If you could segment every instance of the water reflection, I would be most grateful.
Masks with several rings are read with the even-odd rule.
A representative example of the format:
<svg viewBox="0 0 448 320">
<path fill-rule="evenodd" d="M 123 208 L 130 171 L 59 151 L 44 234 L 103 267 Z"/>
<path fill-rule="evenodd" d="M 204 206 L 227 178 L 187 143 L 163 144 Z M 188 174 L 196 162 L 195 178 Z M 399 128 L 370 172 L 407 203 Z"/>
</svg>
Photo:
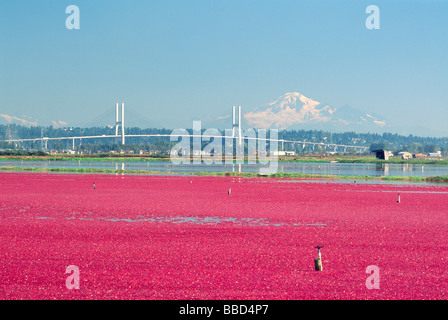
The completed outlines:
<svg viewBox="0 0 448 320">
<path fill-rule="evenodd" d="M 207 172 L 236 172 L 259 173 L 262 167 L 267 168 L 269 165 L 255 164 L 214 164 L 210 165 L 202 164 L 178 164 L 176 165 L 166 161 L 153 162 L 143 161 L 118 161 L 111 161 L 9 161 L 0 161 L 0 166 L 7 167 L 28 167 L 73 168 L 113 169 L 118 170 L 139 170 L 152 171 L 160 173 L 184 173 Z M 393 164 L 333 163 L 279 163 L 278 168 L 278 172 L 289 173 L 318 174 L 325 175 L 356 176 L 371 176 L 375 177 L 386 176 L 425 176 L 448 175 L 448 166 L 441 165 Z"/>
</svg>

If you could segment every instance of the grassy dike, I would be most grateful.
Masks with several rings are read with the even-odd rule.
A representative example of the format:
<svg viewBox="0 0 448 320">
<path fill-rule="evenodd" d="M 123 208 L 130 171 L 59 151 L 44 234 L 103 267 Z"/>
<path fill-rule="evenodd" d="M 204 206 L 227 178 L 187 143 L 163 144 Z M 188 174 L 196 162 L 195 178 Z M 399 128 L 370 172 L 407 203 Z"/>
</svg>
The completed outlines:
<svg viewBox="0 0 448 320">
<path fill-rule="evenodd" d="M 328 163 L 332 162 L 337 163 L 354 163 L 387 164 L 419 164 L 444 165 L 448 165 L 448 158 L 427 158 L 407 159 L 403 159 L 397 156 L 388 158 L 390 160 L 380 160 L 375 157 L 371 156 L 291 156 L 285 157 L 280 155 L 278 161 L 281 162 L 300 163 L 304 162 L 313 163 Z"/>
<path fill-rule="evenodd" d="M 392 157 L 388 160 L 380 160 L 373 156 L 362 156 L 312 155 L 306 156 L 278 156 L 278 162 L 283 163 L 360 163 L 383 164 L 419 164 L 444 165 L 448 165 L 448 158 L 427 158 L 411 159 L 405 160 L 398 156 Z M 100 161 L 111 162 L 115 161 L 138 162 L 166 162 L 171 161 L 170 156 L 155 156 L 125 155 L 96 154 L 98 155 L 47 155 L 41 156 L 33 155 L 29 156 L 11 155 L 0 155 L 0 161 L 84 161 Z M 247 161 L 247 156 L 245 156 L 243 161 Z"/>
<path fill-rule="evenodd" d="M 0 156 L 0 161 L 96 161 L 111 162 L 115 161 L 124 162 L 122 161 L 131 162 L 147 162 L 166 161 L 170 161 L 170 157 L 152 157 L 130 156 L 103 156 L 95 156 L 34 156 Z"/>
<path fill-rule="evenodd" d="M 208 176 L 218 176 L 251 177 L 280 178 L 315 179 L 331 179 L 362 180 L 372 180 L 393 181 L 416 182 L 439 182 L 448 183 L 448 176 L 430 176 L 426 177 L 406 176 L 383 176 L 379 177 L 363 176 L 350 176 L 328 175 L 293 173 L 277 173 L 270 175 L 261 175 L 257 173 L 222 172 L 207 172 L 181 173 L 165 172 L 145 170 L 121 170 L 109 169 L 87 168 L 60 168 L 26 167 L 0 167 L 0 171 L 9 172 L 43 172 L 76 173 L 118 174 L 148 174 L 155 175 L 159 174 L 168 175 L 185 175 Z"/>
</svg>

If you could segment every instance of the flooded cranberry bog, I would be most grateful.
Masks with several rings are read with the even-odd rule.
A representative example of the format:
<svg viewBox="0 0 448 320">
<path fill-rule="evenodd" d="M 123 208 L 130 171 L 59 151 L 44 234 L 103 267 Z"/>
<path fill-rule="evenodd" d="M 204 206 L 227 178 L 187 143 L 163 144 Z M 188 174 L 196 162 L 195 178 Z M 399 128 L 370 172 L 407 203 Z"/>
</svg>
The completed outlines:
<svg viewBox="0 0 448 320">
<path fill-rule="evenodd" d="M 319 299 L 448 299 L 448 186 L 443 185 L 348 183 L 259 178 L 33 173 L 0 173 L 0 299 L 152 299 L 165 300 L 188 299 L 314 300 Z M 317 256 L 316 245 L 321 245 L 323 271 L 315 271 L 314 260 Z M 77 268 L 78 289 L 73 285 L 69 266 Z"/>
</svg>

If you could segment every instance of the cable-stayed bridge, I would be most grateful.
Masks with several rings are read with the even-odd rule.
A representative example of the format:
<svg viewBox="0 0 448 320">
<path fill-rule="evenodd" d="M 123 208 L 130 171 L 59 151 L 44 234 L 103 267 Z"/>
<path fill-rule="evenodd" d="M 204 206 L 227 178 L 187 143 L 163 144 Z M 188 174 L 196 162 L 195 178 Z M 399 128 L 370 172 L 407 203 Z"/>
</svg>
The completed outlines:
<svg viewBox="0 0 448 320">
<path fill-rule="evenodd" d="M 345 153 L 347 149 L 352 149 L 356 151 L 363 152 L 367 151 L 369 147 L 363 146 L 349 145 L 330 143 L 303 141 L 299 141 L 283 139 L 265 138 L 243 134 L 243 130 L 241 124 L 241 107 L 238 107 L 238 116 L 234 105 L 233 110 L 233 119 L 231 135 L 186 134 L 125 134 L 125 112 L 124 103 L 121 104 L 121 111 L 118 102 L 115 107 L 115 135 L 110 135 L 78 136 L 54 137 L 19 138 L 1 140 L 9 143 L 32 142 L 41 142 L 47 150 L 49 141 L 71 141 L 73 150 L 75 149 L 76 143 L 84 140 L 97 139 L 120 139 L 122 145 L 125 145 L 127 137 L 132 138 L 151 138 L 158 137 L 162 138 L 181 137 L 216 139 L 235 139 L 238 145 L 242 144 L 245 139 L 248 142 L 252 140 L 261 141 L 265 141 L 281 143 L 281 150 L 284 150 L 284 145 L 289 144 L 294 145 L 311 146 L 313 149 L 318 146 L 335 151 L 343 149 Z"/>
</svg>

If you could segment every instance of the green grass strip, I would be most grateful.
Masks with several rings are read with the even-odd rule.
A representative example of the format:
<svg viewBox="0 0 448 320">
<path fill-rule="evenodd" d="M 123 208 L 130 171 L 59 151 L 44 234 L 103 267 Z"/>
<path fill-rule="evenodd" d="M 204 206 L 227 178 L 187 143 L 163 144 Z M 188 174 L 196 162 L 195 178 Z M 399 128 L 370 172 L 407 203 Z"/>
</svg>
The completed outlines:
<svg viewBox="0 0 448 320">
<path fill-rule="evenodd" d="M 258 173 L 236 172 L 195 172 L 191 173 L 175 172 L 166 172 L 146 170 L 135 170 L 127 169 L 123 170 L 91 168 L 60 168 L 56 167 L 52 168 L 46 167 L 8 167 L 0 167 L 0 171 L 15 172 L 45 172 L 80 173 L 92 173 L 115 174 L 148 174 L 152 175 L 159 174 L 207 176 L 259 177 L 270 178 L 287 178 L 310 179 L 328 179 L 351 180 L 374 180 L 397 181 L 420 182 L 437 182 L 448 183 L 448 175 L 440 176 L 429 176 L 425 177 L 413 176 L 382 176 L 378 177 L 366 176 L 334 175 L 307 174 L 301 173 L 286 173 L 280 172 L 268 175 L 262 175 Z"/>
</svg>

